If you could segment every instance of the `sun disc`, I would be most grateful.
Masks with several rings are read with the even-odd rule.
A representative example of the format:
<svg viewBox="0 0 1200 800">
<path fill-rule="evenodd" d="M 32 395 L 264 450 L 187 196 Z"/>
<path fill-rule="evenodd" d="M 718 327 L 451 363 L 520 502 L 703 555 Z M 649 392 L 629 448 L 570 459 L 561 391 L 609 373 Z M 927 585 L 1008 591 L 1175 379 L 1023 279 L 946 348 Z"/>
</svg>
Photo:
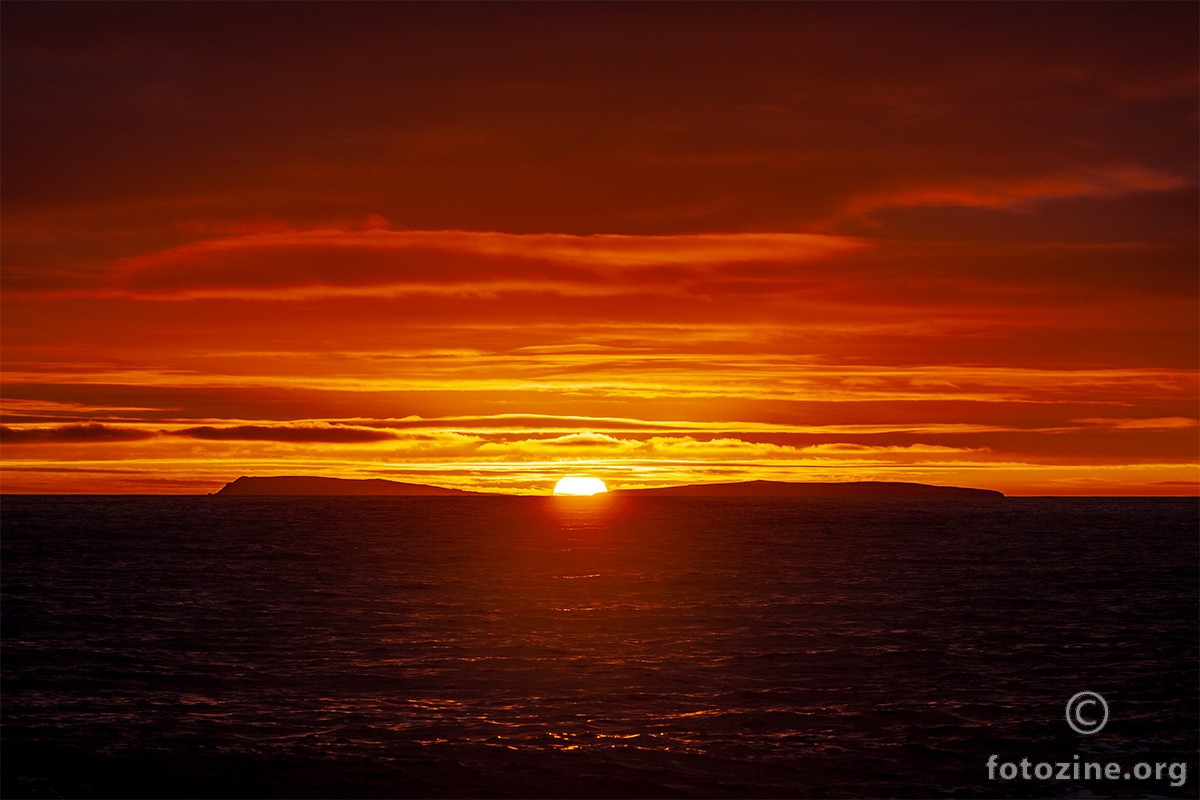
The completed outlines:
<svg viewBox="0 0 1200 800">
<path fill-rule="evenodd" d="M 554 495 L 588 496 L 607 492 L 607 488 L 602 480 L 592 477 L 581 477 L 569 476 L 559 480 L 554 489 Z"/>
</svg>

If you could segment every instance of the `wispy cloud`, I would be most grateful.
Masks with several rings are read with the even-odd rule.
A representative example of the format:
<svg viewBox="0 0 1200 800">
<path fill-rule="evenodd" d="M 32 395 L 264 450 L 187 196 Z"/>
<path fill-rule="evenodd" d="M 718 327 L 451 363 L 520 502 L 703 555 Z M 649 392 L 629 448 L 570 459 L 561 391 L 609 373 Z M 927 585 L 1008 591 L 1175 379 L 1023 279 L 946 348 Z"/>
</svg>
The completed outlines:
<svg viewBox="0 0 1200 800">
<path fill-rule="evenodd" d="M 471 293 L 506 291 L 552 291 L 570 294 L 629 294 L 630 288 L 671 287 L 714 278 L 725 268 L 755 264 L 794 268 L 868 246 L 855 238 L 805 233 L 724 233 L 659 236 L 610 235 L 522 234 L 450 230 L 446 231 L 389 230 L 372 224 L 364 228 L 283 230 L 267 225 L 264 230 L 205 240 L 125 259 L 89 272 L 85 284 L 58 281 L 53 288 L 22 285 L 20 279 L 10 282 L 11 290 L 70 295 L 128 296 L 149 299 L 247 298 L 302 299 L 331 296 L 383 296 L 398 292 Z M 753 278 L 770 281 L 770 272 L 758 272 Z M 749 277 L 735 271 L 730 277 Z"/>
<path fill-rule="evenodd" d="M 0 426 L 0 443 L 11 445 L 106 443 L 140 441 L 154 436 L 154 432 L 131 428 L 115 427 L 92 423 L 92 424 L 67 425 L 48 427 L 26 427 Z"/>
<path fill-rule="evenodd" d="M 239 425 L 226 427 L 200 426 L 173 431 L 171 435 L 213 441 L 264 441 L 308 443 L 345 444 L 386 441 L 395 438 L 394 434 L 386 430 L 335 425 Z"/>
<path fill-rule="evenodd" d="M 968 179 L 955 184 L 923 185 L 875 192 L 860 195 L 847 202 L 839 214 L 840 219 L 868 216 L 875 211 L 887 208 L 912 208 L 950 206 L 1017 211 L 1032 211 L 1039 202 L 1077 198 L 1113 198 L 1137 194 L 1169 191 L 1197 186 L 1195 176 L 1175 173 L 1134 164 L 1104 168 L 1097 168 L 1004 180 Z M 832 227 L 835 220 L 829 220 L 822 227 Z"/>
</svg>

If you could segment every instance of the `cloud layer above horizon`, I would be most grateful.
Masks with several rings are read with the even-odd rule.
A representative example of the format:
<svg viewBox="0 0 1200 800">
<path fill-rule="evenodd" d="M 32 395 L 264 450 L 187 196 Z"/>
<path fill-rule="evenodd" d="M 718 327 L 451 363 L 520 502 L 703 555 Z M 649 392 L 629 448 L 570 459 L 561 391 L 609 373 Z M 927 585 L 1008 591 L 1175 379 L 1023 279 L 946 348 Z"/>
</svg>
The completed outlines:
<svg viewBox="0 0 1200 800">
<path fill-rule="evenodd" d="M 566 472 L 597 474 L 615 488 L 708 480 L 915 480 L 1031 494 L 1197 494 L 1200 314 L 1196 7 L 1188 4 L 965 5 L 817 4 L 633 4 L 96 5 L 15 3 L 1 7 L 3 117 L 2 424 L 2 491 L 213 491 L 242 473 L 379 477 L 501 491 L 546 491 Z"/>
</svg>

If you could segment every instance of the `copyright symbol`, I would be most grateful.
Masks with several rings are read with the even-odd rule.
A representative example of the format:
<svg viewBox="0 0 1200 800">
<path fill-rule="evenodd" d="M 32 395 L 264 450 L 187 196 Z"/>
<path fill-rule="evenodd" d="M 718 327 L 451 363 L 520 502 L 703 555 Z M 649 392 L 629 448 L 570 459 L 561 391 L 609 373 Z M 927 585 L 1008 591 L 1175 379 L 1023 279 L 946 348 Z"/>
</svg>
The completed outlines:
<svg viewBox="0 0 1200 800">
<path fill-rule="evenodd" d="M 1104 699 L 1100 694 L 1089 691 L 1084 691 L 1076 694 L 1069 700 L 1066 706 L 1066 719 L 1071 728 L 1076 732 L 1083 735 L 1089 735 L 1097 733 L 1106 725 L 1108 718 L 1108 708 Z"/>
</svg>

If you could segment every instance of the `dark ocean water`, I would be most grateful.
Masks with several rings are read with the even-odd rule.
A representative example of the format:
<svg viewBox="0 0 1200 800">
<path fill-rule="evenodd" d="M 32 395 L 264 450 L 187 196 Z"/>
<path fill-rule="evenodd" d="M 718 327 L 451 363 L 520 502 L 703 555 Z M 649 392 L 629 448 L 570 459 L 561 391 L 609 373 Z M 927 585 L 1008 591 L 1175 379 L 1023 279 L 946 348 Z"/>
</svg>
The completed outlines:
<svg viewBox="0 0 1200 800">
<path fill-rule="evenodd" d="M 7 497 L 0 501 L 2 525 L 2 767 L 4 796 L 554 796 L 693 797 L 1196 796 L 1200 719 L 1200 506 L 1195 499 L 1007 499 L 1000 501 L 887 501 L 660 498 L 395 498 Z M 986 760 L 994 753 L 1001 762 L 1115 762 L 1127 773 L 1139 763 L 1187 764 L 1186 782 L 1160 778 L 990 780 Z M 1096 735 L 1077 735 L 1064 719 L 1067 700 L 1083 689 L 1101 693 L 1111 709 L 1107 726 Z"/>
</svg>

